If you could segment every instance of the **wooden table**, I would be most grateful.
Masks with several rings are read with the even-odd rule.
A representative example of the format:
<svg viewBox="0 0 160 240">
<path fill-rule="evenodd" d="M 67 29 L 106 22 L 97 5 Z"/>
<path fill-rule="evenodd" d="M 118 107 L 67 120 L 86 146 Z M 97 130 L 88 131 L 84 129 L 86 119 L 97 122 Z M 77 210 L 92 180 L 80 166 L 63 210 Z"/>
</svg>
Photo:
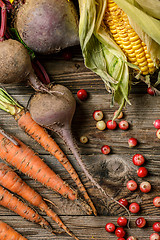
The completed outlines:
<svg viewBox="0 0 160 240">
<path fill-rule="evenodd" d="M 156 131 L 152 123 L 155 119 L 160 118 L 160 96 L 152 97 L 146 93 L 146 85 L 140 84 L 133 87 L 130 97 L 131 106 L 127 106 L 124 112 L 124 119 L 130 123 L 130 128 L 127 132 L 119 129 L 112 131 L 111 130 L 99 131 L 96 127 L 96 123 L 92 116 L 93 111 L 99 109 L 103 111 L 105 121 L 111 119 L 118 106 L 110 108 L 111 96 L 106 92 L 102 80 L 95 74 L 85 68 L 79 47 L 74 48 L 74 49 L 74 55 L 72 60 L 66 62 L 60 55 L 54 56 L 42 57 L 41 62 L 46 68 L 52 80 L 69 88 L 77 100 L 77 107 L 72 126 L 74 135 L 76 139 L 84 162 L 90 172 L 101 185 L 107 193 L 111 195 L 117 200 L 123 197 L 128 199 L 129 203 L 136 202 L 140 203 L 141 207 L 140 213 L 132 216 L 131 225 L 131 229 L 127 229 L 127 236 L 132 235 L 141 240 L 147 240 L 152 232 L 152 224 L 156 221 L 160 221 L 160 209 L 154 207 L 152 202 L 154 197 L 160 195 L 160 141 L 156 136 Z M 97 189 L 95 189 L 85 177 L 68 148 L 60 138 L 56 134 L 52 133 L 53 137 L 57 142 L 73 164 L 86 187 L 98 211 L 98 216 L 86 216 L 79 207 L 55 193 L 25 176 L 20 174 L 22 178 L 45 198 L 47 198 L 55 203 L 57 207 L 52 207 L 76 235 L 82 240 L 92 240 L 117 239 L 114 234 L 108 234 L 105 230 L 106 223 L 111 222 L 116 223 L 118 216 L 127 215 L 126 211 L 108 198 L 107 202 Z M 47 152 L 21 130 L 16 124 L 15 120 L 5 112 L 0 111 L 0 126 L 23 141 L 37 151 L 50 167 L 54 169 L 65 181 L 76 188 L 76 187 L 68 174 L 54 157 L 50 156 Z M 6 222 L 30 240 L 67 240 L 72 239 L 66 234 L 55 236 L 42 229 L 37 225 L 29 222 L 25 220 L 3 207 L 0 207 L 0 219 Z M 137 153 L 143 154 L 146 160 L 145 165 L 150 173 L 144 180 L 150 181 L 152 185 L 152 191 L 146 195 L 138 190 L 134 192 L 129 192 L 126 188 L 126 182 L 131 179 L 135 179 L 139 185 L 143 180 L 136 176 L 137 167 L 132 164 L 132 156 Z M 9 93 L 26 107 L 28 100 L 34 91 L 29 87 L 24 84 L 5 86 Z M 89 94 L 87 101 L 79 102 L 76 96 L 77 91 L 82 88 L 86 89 Z M 147 221 L 147 227 L 143 229 L 138 229 L 135 225 L 135 219 L 139 216 L 144 216 Z M 131 137 L 138 138 L 139 144 L 136 148 L 128 148 L 128 140 Z M 108 143 L 112 150 L 111 154 L 105 156 L 101 152 L 101 146 Z M 79 139 L 81 135 L 85 135 L 90 139 L 87 144 L 80 143 Z M 48 221 L 50 221 L 53 227 L 58 228 L 57 225 L 45 216 Z"/>
</svg>

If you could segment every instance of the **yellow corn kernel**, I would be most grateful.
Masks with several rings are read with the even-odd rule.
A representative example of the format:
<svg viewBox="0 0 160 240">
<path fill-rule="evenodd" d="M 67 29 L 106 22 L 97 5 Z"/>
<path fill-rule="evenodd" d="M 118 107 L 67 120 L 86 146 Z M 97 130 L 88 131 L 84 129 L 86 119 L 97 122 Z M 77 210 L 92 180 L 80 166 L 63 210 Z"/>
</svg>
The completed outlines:
<svg viewBox="0 0 160 240">
<path fill-rule="evenodd" d="M 127 14 L 120 8 L 118 6 L 113 0 L 107 0 L 107 6 L 104 18 L 104 22 L 108 27 L 115 41 L 126 55 L 128 59 L 131 63 L 133 63 L 138 66 L 141 70 L 142 74 L 154 73 L 155 69 L 154 64 L 152 60 L 150 55 L 147 50 L 147 46 L 145 44 L 131 26 L 129 22 L 129 20 Z"/>
</svg>

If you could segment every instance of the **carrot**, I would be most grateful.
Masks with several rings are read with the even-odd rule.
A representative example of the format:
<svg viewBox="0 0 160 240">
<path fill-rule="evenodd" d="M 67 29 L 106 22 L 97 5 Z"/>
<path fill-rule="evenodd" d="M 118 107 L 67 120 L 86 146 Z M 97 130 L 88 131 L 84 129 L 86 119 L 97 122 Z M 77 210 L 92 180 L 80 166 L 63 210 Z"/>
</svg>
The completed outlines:
<svg viewBox="0 0 160 240">
<path fill-rule="evenodd" d="M 18 124 L 27 134 L 33 138 L 47 151 L 52 155 L 56 157 L 57 159 L 63 166 L 68 172 L 78 187 L 80 192 L 82 193 L 85 199 L 92 209 L 94 215 L 98 215 L 95 207 L 86 190 L 79 177 L 77 173 L 65 155 L 53 139 L 47 132 L 44 128 L 38 125 L 31 117 L 30 113 L 26 110 L 23 107 L 13 100 L 9 94 L 1 88 L 0 89 L 0 108 L 8 112 L 12 115 L 13 115 L 16 120 Z"/>
<path fill-rule="evenodd" d="M 53 231 L 51 227 L 47 221 L 31 208 L 26 204 L 21 201 L 15 196 L 1 186 L 0 187 L 0 205 L 3 206 L 16 213 L 22 217 L 32 222 L 34 222 L 38 224 L 42 227 L 47 229 L 48 230 L 53 233 Z"/>
<path fill-rule="evenodd" d="M 10 140 L 6 137 L 0 133 L 0 158 L 7 162 L 26 175 L 38 181 L 47 187 L 57 192 L 66 198 L 70 198 L 69 199 L 74 201 L 78 204 L 80 204 L 81 208 L 89 214 L 91 214 L 91 210 L 90 208 L 81 198 L 77 199 L 77 194 L 74 189 L 73 189 L 58 176 L 54 171 L 50 169 L 44 161 L 30 148 L 23 143 L 18 139 L 14 138 L 18 145 L 16 145 Z"/>
<path fill-rule="evenodd" d="M 22 236 L 22 235 L 17 232 L 7 224 L 1 221 L 0 222 L 0 239 L 3 240 L 26 240 L 28 239 Z"/>
<path fill-rule="evenodd" d="M 4 163 L 0 162 L 0 184 L 4 187 L 13 192 L 24 198 L 26 200 L 33 205 L 37 207 L 47 214 L 50 217 L 63 229 L 71 236 L 72 236 L 76 239 L 78 239 L 69 229 L 69 228 L 65 226 L 61 219 L 57 216 L 57 214 L 48 207 L 46 203 L 42 198 L 41 195 L 36 192 L 21 179 L 9 166 Z"/>
</svg>

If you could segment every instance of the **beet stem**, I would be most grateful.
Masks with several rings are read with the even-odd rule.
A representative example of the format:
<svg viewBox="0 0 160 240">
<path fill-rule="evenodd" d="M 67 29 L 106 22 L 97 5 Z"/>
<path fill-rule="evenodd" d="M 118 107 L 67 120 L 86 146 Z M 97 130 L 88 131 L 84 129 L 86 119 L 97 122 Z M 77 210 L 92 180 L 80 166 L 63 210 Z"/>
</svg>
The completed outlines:
<svg viewBox="0 0 160 240">
<path fill-rule="evenodd" d="M 7 12 L 6 7 L 3 1 L 1 0 L 0 0 L 1 14 L 1 22 L 0 37 L 0 41 L 4 41 L 4 36 L 6 31 L 7 23 Z"/>
<path fill-rule="evenodd" d="M 131 218 L 129 210 L 123 205 L 118 202 L 118 201 L 108 194 L 106 192 L 98 183 L 98 182 L 94 180 L 94 179 L 91 175 L 86 168 L 85 164 L 84 164 L 78 151 L 78 147 L 74 138 L 72 134 L 71 129 L 69 126 L 67 129 L 62 129 L 58 132 L 57 130 L 57 132 L 62 138 L 65 142 L 66 144 L 69 148 L 75 157 L 81 168 L 85 174 L 88 179 L 90 180 L 93 185 L 93 186 L 98 187 L 96 188 L 102 192 L 106 198 L 109 198 L 119 205 L 120 205 L 127 211 L 129 218 L 128 223 L 128 227 L 129 229 L 130 216 Z"/>
<path fill-rule="evenodd" d="M 43 75 L 45 79 L 45 83 L 48 84 L 50 83 L 50 79 L 46 71 L 42 65 L 37 59 L 36 62 L 36 63 L 43 74 Z"/>
</svg>

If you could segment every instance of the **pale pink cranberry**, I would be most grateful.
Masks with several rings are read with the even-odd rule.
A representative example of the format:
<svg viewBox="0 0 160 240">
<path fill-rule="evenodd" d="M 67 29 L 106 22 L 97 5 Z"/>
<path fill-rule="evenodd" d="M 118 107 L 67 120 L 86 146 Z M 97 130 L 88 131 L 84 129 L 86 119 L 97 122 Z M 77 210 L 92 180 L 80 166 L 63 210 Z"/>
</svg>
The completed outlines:
<svg viewBox="0 0 160 240">
<path fill-rule="evenodd" d="M 105 130 L 106 126 L 106 124 L 103 120 L 99 120 L 101 121 L 98 121 L 96 125 L 97 129 L 101 130 L 101 131 Z"/>
<path fill-rule="evenodd" d="M 123 118 L 123 112 L 120 112 L 118 116 L 117 115 L 117 119 L 119 119 Z M 114 117 L 116 115 L 118 110 L 117 109 L 114 113 Z"/>
<path fill-rule="evenodd" d="M 140 190 L 145 193 L 146 193 L 150 192 L 151 188 L 151 184 L 149 182 L 145 181 L 146 182 L 142 182 L 140 185 Z"/>
<path fill-rule="evenodd" d="M 80 142 L 84 144 L 88 142 L 88 140 L 87 136 L 81 136 L 80 138 Z"/>
<path fill-rule="evenodd" d="M 160 138 L 160 130 L 159 128 L 156 132 L 156 135 L 159 140 Z"/>
<path fill-rule="evenodd" d="M 152 233 L 150 236 L 150 240 L 160 240 L 160 237 L 158 233 Z"/>
<path fill-rule="evenodd" d="M 160 197 L 158 196 L 153 199 L 153 203 L 155 207 L 160 207 Z"/>
<path fill-rule="evenodd" d="M 133 180 L 131 180 L 127 182 L 127 186 L 128 190 L 133 191 L 135 191 L 137 188 L 137 183 Z"/>
<path fill-rule="evenodd" d="M 126 239 L 128 240 L 136 240 L 138 239 L 132 236 L 131 236 Z"/>
<path fill-rule="evenodd" d="M 103 116 L 103 112 L 101 110 L 97 110 L 93 112 L 93 116 L 94 120 L 98 121 L 102 120 Z"/>
</svg>

